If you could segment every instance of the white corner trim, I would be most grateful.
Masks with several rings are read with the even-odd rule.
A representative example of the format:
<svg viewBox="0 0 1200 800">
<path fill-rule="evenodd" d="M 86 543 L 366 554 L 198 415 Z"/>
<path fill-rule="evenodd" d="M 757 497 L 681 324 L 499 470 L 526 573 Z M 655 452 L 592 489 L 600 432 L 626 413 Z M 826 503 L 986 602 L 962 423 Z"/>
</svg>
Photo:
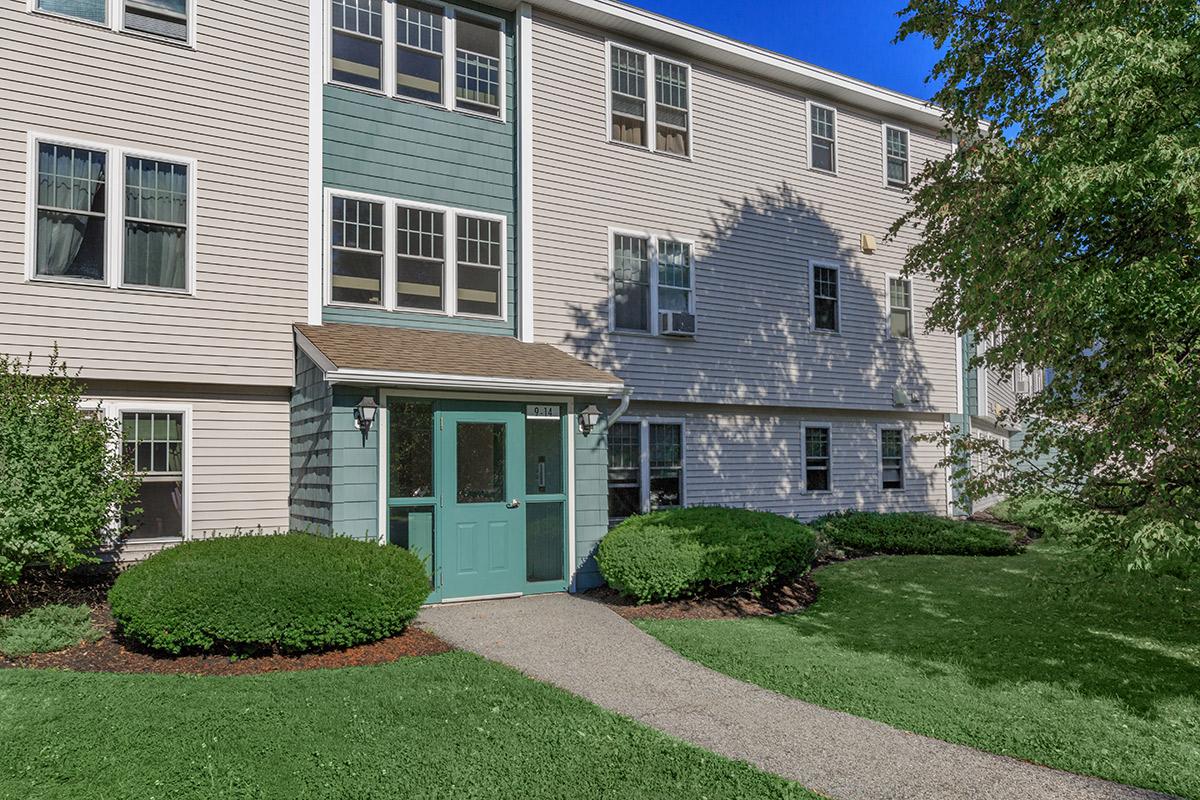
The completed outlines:
<svg viewBox="0 0 1200 800">
<path fill-rule="evenodd" d="M 321 325 L 323 301 L 323 230 L 324 222 L 323 181 L 323 88 L 325 73 L 325 0 L 309 0 L 309 13 L 308 134 L 308 228 L 307 323 L 314 325 Z"/>
<path fill-rule="evenodd" d="M 533 28 L 531 7 L 527 2 L 518 6 L 516 32 L 517 36 L 518 142 L 517 164 L 519 191 L 518 219 L 519 339 L 524 342 L 534 342 L 534 296 L 533 199 Z"/>
</svg>

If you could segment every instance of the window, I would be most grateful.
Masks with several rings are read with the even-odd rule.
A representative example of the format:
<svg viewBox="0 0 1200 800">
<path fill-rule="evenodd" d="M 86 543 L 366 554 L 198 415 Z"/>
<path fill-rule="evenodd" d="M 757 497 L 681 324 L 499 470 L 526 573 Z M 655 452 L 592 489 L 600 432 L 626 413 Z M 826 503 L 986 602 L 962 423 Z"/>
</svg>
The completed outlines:
<svg viewBox="0 0 1200 800">
<path fill-rule="evenodd" d="M 807 426 L 803 427 L 805 484 L 806 490 L 810 492 L 829 491 L 831 487 L 830 473 L 831 461 L 831 428 L 827 426 Z"/>
<path fill-rule="evenodd" d="M 473 17 L 459 16 L 456 22 L 456 94 L 457 108 L 499 117 L 501 106 L 501 60 L 502 33 L 498 24 Z"/>
<path fill-rule="evenodd" d="M 894 338 L 911 339 L 913 335 L 912 301 L 911 284 L 910 280 L 894 276 L 888 276 L 888 292 L 889 326 L 890 336 Z"/>
<path fill-rule="evenodd" d="M 36 9 L 48 13 L 70 17 L 81 20 L 101 24 L 107 24 L 108 14 L 107 16 L 106 0 L 37 0 Z"/>
<path fill-rule="evenodd" d="M 105 280 L 106 220 L 106 188 L 108 155 L 105 151 L 39 142 L 37 149 L 36 234 L 34 269 L 36 275 L 98 281 Z"/>
<path fill-rule="evenodd" d="M 123 454 L 127 463 L 143 478 L 135 502 L 126 507 L 123 514 L 124 524 L 133 526 L 127 536 L 132 539 L 178 538 L 184 535 L 185 444 L 184 417 L 183 413 L 141 412 L 125 412 L 121 416 Z"/>
<path fill-rule="evenodd" d="M 690 120 L 690 69 L 687 65 L 616 45 L 611 45 L 609 79 L 610 105 L 610 141 L 650 148 L 657 152 L 688 156 L 691 151 Z M 653 141 L 648 137 L 651 127 L 654 131 Z M 654 97 L 648 96 L 652 84 Z M 648 80 L 653 73 L 653 84 Z"/>
<path fill-rule="evenodd" d="M 178 289 L 185 289 L 187 285 L 188 218 L 188 170 L 187 165 L 131 156 L 126 158 L 125 209 L 124 283 L 128 285 Z"/>
<path fill-rule="evenodd" d="M 399 207 L 398 211 L 396 271 L 397 275 L 396 308 L 444 311 L 445 247 L 445 213 L 427 210 Z"/>
<path fill-rule="evenodd" d="M 152 34 L 172 39 L 187 41 L 189 37 L 187 0 L 125 0 L 124 13 L 124 26 L 126 30 Z"/>
<path fill-rule="evenodd" d="M 384 203 L 338 197 L 334 196 L 331 224 L 331 298 L 336 302 L 379 305 L 382 299 L 383 273 Z"/>
<path fill-rule="evenodd" d="M 610 310 L 610 325 L 613 330 L 654 333 L 656 329 L 656 314 L 661 311 L 694 313 L 694 256 L 692 243 L 665 238 L 614 232 L 612 241 L 613 253 L 612 269 L 613 293 Z"/>
<path fill-rule="evenodd" d="M 904 485 L 904 442 L 902 429 L 885 428 L 880 430 L 881 485 L 883 489 L 902 489 Z"/>
<path fill-rule="evenodd" d="M 367 195 L 345 195 L 330 191 L 327 195 L 328 262 L 326 295 L 330 303 L 373 306 L 381 309 L 496 318 L 505 318 L 507 246 L 506 222 L 500 217 Z"/>
<path fill-rule="evenodd" d="M 460 313 L 489 316 L 501 316 L 500 304 L 502 273 L 502 254 L 501 223 L 496 220 L 459 216 L 458 221 L 458 299 L 457 308 Z"/>
<path fill-rule="evenodd" d="M 332 0 L 332 10 L 331 19 L 332 77 L 334 81 L 376 90 L 382 90 L 383 32 L 382 0 Z"/>
<path fill-rule="evenodd" d="M 681 506 L 684 500 L 683 424 L 677 421 L 642 420 L 617 422 L 608 429 L 608 449 L 609 515 L 612 522 L 643 512 Z"/>
<path fill-rule="evenodd" d="M 886 169 L 886 182 L 888 186 L 897 187 L 906 187 L 909 181 L 909 132 L 903 129 L 884 125 L 884 142 Z"/>
<path fill-rule="evenodd" d="M 444 19 L 442 8 L 416 3 L 406 4 L 396 3 L 396 95 L 436 103 L 443 103 L 443 86 Z"/>
<path fill-rule="evenodd" d="M 839 292 L 840 284 L 839 268 L 835 265 L 814 263 L 812 267 L 812 323 L 815 330 L 836 332 L 840 330 Z"/>
<path fill-rule="evenodd" d="M 836 172 L 836 113 L 835 109 L 814 103 L 809 103 L 810 131 L 810 167 L 830 172 Z"/>
<path fill-rule="evenodd" d="M 30 136 L 30 178 L 33 189 L 30 201 L 33 231 L 28 254 L 27 277 L 69 280 L 116 288 L 152 289 L 190 292 L 193 255 L 194 162 L 189 159 L 154 157 L 114 147 L 41 139 L 35 134 Z M 117 268 L 109 268 L 110 257 Z"/>
<path fill-rule="evenodd" d="M 641 469 L 640 424 L 633 422 L 618 422 L 608 429 L 608 462 L 609 516 L 611 520 L 623 519 L 641 512 Z"/>
<path fill-rule="evenodd" d="M 331 0 L 329 81 L 409 100 L 413 100 L 498 119 L 504 117 L 506 35 L 503 20 L 419 0 Z"/>
<path fill-rule="evenodd" d="M 684 65 L 655 58 L 656 70 L 656 147 L 657 151 L 687 156 L 690 152 L 689 131 L 689 68 Z"/>
</svg>

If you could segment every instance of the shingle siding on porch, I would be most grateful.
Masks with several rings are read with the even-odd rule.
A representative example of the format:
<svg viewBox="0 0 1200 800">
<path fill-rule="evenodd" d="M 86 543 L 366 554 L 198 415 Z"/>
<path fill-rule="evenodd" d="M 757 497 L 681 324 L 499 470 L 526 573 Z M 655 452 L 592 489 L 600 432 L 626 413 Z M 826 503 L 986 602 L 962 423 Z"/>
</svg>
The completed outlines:
<svg viewBox="0 0 1200 800">
<path fill-rule="evenodd" d="M 583 591 L 603 584 L 594 557 L 595 549 L 608 530 L 607 470 L 608 466 L 606 429 L 603 422 L 590 435 L 584 436 L 575 425 L 574 439 L 575 453 L 575 485 L 576 489 L 575 510 L 576 571 L 575 590 Z M 612 408 L 613 401 L 600 398 L 577 398 L 576 413 L 592 403 L 605 410 Z"/>
<path fill-rule="evenodd" d="M 331 429 L 332 393 L 320 368 L 299 350 L 296 357 L 296 386 L 291 397 L 291 472 L 290 527 L 296 530 L 306 530 L 327 535 L 332 532 L 332 434 Z"/>
<path fill-rule="evenodd" d="M 332 421 L 332 469 L 334 488 L 334 500 L 332 526 L 334 533 L 368 541 L 378 540 L 379 449 L 380 425 L 373 425 L 366 439 L 354 425 L 354 408 L 364 396 L 378 397 L 375 389 L 357 389 L 346 387 L 335 387 L 333 394 Z"/>
</svg>

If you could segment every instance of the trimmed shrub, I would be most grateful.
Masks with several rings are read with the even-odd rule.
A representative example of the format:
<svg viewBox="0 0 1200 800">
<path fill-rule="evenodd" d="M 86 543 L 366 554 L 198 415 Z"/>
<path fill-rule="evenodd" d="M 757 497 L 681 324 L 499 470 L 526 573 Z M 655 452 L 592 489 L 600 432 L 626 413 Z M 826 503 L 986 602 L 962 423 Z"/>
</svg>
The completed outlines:
<svg viewBox="0 0 1200 800">
<path fill-rule="evenodd" d="M 0 654 L 8 656 L 23 656 L 35 653 L 46 653 L 62 650 L 84 641 L 93 642 L 101 638 L 101 631 L 92 624 L 89 607 L 85 606 L 50 605 L 33 609 L 15 618 L 0 618 Z"/>
<path fill-rule="evenodd" d="M 967 522 L 918 513 L 887 513 L 847 511 L 821 518 L 812 523 L 819 537 L 830 545 L 860 553 L 898 554 L 987 555 L 1009 555 L 1018 553 L 1023 549 L 1008 533 L 983 524 Z"/>
<path fill-rule="evenodd" d="M 338 537 L 320 537 L 303 533 L 292 534 L 222 538 L 185 543 L 161 552 L 121 573 L 108 595 L 121 634 L 148 648 L 165 653 L 219 651 L 243 654 L 265 651 L 296 653 L 353 646 L 402 633 L 430 592 L 428 576 L 421 561 L 408 550 Z"/>
<path fill-rule="evenodd" d="M 720 507 L 694 507 L 662 511 L 630 518 L 613 529 L 600 543 L 596 556 L 602 575 L 610 586 L 640 603 L 713 593 L 757 592 L 776 582 L 799 577 L 810 568 L 815 556 L 815 536 L 809 528 L 792 519 L 769 513 Z"/>
</svg>

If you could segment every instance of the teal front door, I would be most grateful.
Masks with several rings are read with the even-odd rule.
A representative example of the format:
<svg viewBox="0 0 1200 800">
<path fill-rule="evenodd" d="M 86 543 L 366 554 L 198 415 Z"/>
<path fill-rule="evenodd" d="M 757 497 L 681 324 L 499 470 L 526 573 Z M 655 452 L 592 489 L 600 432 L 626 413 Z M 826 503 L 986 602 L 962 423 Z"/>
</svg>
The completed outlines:
<svg viewBox="0 0 1200 800">
<path fill-rule="evenodd" d="M 442 598 L 447 599 L 475 598 L 521 593 L 525 583 L 524 445 L 525 441 L 524 414 L 520 406 L 495 403 L 443 402 L 440 417 L 440 459 L 443 516 L 441 542 Z"/>
</svg>

